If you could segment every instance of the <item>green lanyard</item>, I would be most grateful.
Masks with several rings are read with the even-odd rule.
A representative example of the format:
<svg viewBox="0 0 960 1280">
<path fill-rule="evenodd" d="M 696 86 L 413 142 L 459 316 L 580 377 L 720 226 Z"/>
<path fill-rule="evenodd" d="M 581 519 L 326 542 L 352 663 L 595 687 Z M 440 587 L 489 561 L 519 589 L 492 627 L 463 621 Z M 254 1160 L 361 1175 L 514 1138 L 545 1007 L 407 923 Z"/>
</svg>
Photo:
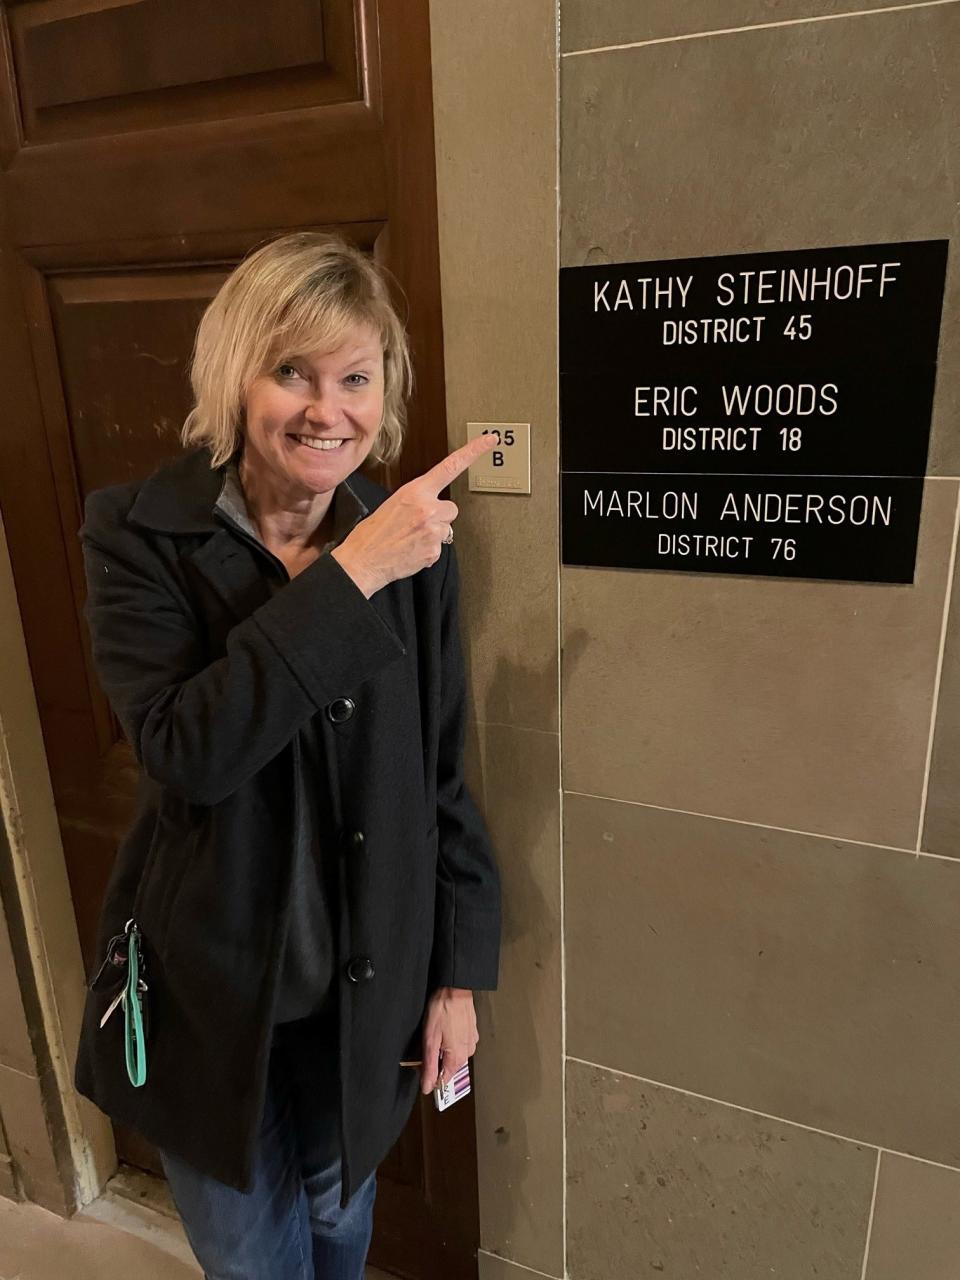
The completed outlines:
<svg viewBox="0 0 960 1280">
<path fill-rule="evenodd" d="M 128 931 L 128 969 L 124 1001 L 124 1031 L 126 1068 L 131 1084 L 135 1087 L 144 1086 L 147 1074 L 145 1038 L 139 988 L 139 930 L 134 926 Z"/>
</svg>

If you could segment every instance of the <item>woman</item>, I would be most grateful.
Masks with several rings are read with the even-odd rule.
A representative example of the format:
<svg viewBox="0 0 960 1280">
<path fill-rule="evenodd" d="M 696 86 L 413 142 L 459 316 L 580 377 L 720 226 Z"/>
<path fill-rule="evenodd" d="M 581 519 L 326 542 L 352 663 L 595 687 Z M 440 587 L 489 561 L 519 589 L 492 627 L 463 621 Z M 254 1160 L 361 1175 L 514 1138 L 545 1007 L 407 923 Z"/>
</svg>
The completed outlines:
<svg viewBox="0 0 960 1280">
<path fill-rule="evenodd" d="M 376 1166 L 402 1130 L 419 1086 L 425 1094 L 464 1065 L 478 1043 L 472 991 L 497 985 L 500 889 L 488 837 L 461 778 L 466 691 L 457 628 L 458 571 L 451 543 L 457 508 L 438 494 L 494 441 L 476 440 L 391 496 L 357 470 L 369 456 L 388 462 L 398 454 L 411 369 L 405 336 L 376 265 L 336 237 L 294 232 L 260 247 L 230 275 L 200 320 L 191 369 L 195 403 L 182 433 L 191 450 L 145 480 L 90 493 L 81 532 L 88 586 L 86 611 L 99 678 L 142 768 L 138 814 L 119 851 L 105 900 L 99 941 L 103 960 L 88 997 L 76 1074 L 79 1091 L 157 1145 L 192 1247 L 210 1280 L 359 1280 L 370 1237 Z"/>
</svg>

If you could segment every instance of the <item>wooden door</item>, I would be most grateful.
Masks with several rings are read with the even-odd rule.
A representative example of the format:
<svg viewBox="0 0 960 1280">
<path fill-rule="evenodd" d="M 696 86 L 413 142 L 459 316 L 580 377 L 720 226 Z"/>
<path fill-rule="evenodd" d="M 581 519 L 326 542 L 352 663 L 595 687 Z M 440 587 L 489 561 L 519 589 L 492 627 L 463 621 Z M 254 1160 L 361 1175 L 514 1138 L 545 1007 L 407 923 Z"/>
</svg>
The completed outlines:
<svg viewBox="0 0 960 1280">
<path fill-rule="evenodd" d="M 427 0 L 44 0 L 0 1 L 3 59 L 0 105 L 0 504 L 9 542 L 82 946 L 89 967 L 100 901 L 117 843 L 132 815 L 137 766 L 94 677 L 81 614 L 84 586 L 77 532 L 87 491 L 144 474 L 179 449 L 177 431 L 190 405 L 186 365 L 199 315 L 226 273 L 254 244 L 291 228 L 337 229 L 387 264 L 406 296 L 417 379 L 406 452 L 388 480 L 403 481 L 446 452 Z M 442 1117 L 422 1104 L 382 1171 L 373 1262 L 402 1276 L 475 1276 L 476 1164 L 472 1106 L 461 1105 Z M 154 1153 L 130 1133 L 117 1135 L 121 1158 L 155 1169 Z"/>
</svg>

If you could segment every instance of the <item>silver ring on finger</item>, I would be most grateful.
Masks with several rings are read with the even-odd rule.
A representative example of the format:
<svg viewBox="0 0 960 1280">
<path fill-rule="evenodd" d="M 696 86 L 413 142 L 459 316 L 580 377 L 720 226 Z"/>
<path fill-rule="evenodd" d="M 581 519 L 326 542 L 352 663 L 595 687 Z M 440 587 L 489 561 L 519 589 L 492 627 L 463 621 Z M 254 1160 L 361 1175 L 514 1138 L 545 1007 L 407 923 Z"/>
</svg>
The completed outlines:
<svg viewBox="0 0 960 1280">
<path fill-rule="evenodd" d="M 454 539 L 453 527 L 451 525 L 447 534 L 443 539 L 442 542 L 445 545 L 449 545 L 453 543 Z"/>
</svg>

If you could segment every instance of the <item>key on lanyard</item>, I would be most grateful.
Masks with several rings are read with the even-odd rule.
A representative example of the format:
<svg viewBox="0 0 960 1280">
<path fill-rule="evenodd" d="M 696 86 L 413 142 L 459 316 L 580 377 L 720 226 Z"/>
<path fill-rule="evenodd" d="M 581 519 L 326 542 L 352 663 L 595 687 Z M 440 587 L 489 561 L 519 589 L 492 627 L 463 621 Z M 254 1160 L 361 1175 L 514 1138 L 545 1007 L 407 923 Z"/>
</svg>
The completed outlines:
<svg viewBox="0 0 960 1280">
<path fill-rule="evenodd" d="M 124 1000 L 126 995 L 126 985 L 124 985 L 111 1002 L 101 1019 L 99 1025 L 102 1030 L 106 1023 L 117 1008 Z"/>
</svg>

